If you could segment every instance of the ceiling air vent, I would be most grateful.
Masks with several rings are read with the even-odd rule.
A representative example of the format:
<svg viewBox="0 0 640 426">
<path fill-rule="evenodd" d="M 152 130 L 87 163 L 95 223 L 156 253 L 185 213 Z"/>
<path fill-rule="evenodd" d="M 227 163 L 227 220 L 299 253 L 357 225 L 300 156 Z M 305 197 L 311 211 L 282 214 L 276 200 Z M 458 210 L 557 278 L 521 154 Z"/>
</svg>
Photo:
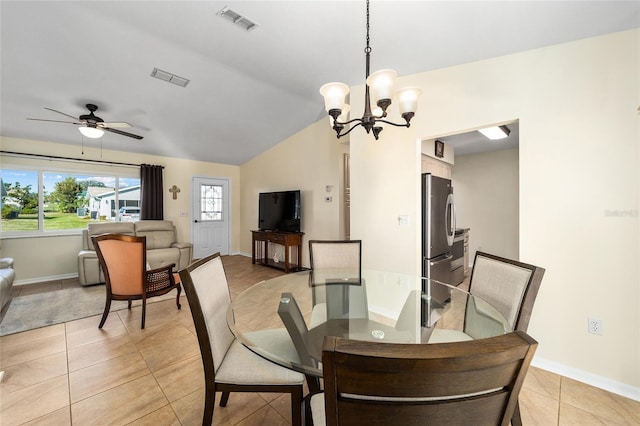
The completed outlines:
<svg viewBox="0 0 640 426">
<path fill-rule="evenodd" d="M 227 6 L 226 6 L 218 12 L 217 11 L 217 15 L 237 25 L 247 31 L 251 31 L 258 27 L 258 25 L 240 14 L 232 10 Z"/>
<path fill-rule="evenodd" d="M 151 74 L 151 76 L 167 82 L 172 83 L 181 87 L 186 87 L 190 80 L 156 68 L 154 68 Z"/>
</svg>

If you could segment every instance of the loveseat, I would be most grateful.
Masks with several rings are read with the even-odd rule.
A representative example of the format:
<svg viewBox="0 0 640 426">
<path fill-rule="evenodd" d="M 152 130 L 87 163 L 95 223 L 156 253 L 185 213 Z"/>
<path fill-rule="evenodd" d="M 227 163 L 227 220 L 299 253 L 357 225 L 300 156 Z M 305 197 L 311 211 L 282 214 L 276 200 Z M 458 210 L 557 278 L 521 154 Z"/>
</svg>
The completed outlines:
<svg viewBox="0 0 640 426">
<path fill-rule="evenodd" d="M 151 269 L 157 268 L 174 263 L 174 273 L 186 267 L 191 263 L 193 254 L 192 244 L 188 242 L 177 242 L 177 230 L 171 221 L 161 220 L 144 220 L 135 222 L 91 223 L 82 233 L 82 249 L 78 255 L 78 272 L 80 284 L 84 286 L 105 282 L 105 280 L 91 237 L 97 235 L 108 233 L 115 233 L 136 236 L 146 236 L 147 256 L 147 261 Z"/>
<path fill-rule="evenodd" d="M 13 258 L 0 258 L 0 321 L 1 321 L 12 297 L 13 282 L 15 277 L 15 272 L 13 268 Z"/>
</svg>

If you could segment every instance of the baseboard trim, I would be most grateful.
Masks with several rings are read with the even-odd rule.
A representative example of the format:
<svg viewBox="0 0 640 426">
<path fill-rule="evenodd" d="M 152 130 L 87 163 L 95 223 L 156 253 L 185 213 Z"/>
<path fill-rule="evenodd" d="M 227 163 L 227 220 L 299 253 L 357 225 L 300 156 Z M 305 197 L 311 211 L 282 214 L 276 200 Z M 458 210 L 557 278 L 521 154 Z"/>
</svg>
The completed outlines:
<svg viewBox="0 0 640 426">
<path fill-rule="evenodd" d="M 14 283 L 15 286 L 51 281 L 66 279 L 71 279 L 78 278 L 78 273 L 70 273 L 68 274 L 63 274 L 52 276 L 39 277 L 35 278 L 28 279 L 16 280 Z"/>
<path fill-rule="evenodd" d="M 67 274 L 63 274 L 51 276 L 47 276 L 27 279 L 17 280 L 14 281 L 13 285 L 19 286 L 20 285 L 24 285 L 36 283 L 66 279 L 78 278 L 78 273 L 69 273 Z M 242 252 L 233 252 L 232 255 L 240 255 L 251 258 L 251 254 Z"/>
<path fill-rule="evenodd" d="M 600 376 L 553 361 L 535 356 L 531 365 L 538 368 L 599 388 L 640 402 L 640 387 L 636 387 Z"/>
</svg>

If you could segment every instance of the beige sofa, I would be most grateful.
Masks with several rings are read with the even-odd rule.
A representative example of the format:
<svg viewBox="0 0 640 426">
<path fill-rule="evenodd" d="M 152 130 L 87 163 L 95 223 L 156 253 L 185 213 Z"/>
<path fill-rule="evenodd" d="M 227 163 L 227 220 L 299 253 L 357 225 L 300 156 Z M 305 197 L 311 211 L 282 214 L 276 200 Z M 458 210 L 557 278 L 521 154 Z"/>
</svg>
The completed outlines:
<svg viewBox="0 0 640 426">
<path fill-rule="evenodd" d="M 0 322 L 5 314 L 12 297 L 13 282 L 15 277 L 15 272 L 13 268 L 13 258 L 0 258 Z"/>
<path fill-rule="evenodd" d="M 91 239 L 92 236 L 108 233 L 114 233 L 138 236 L 146 236 L 147 254 L 147 262 L 152 269 L 175 263 L 174 272 L 186 267 L 191 263 L 193 254 L 192 244 L 187 242 L 178 242 L 176 229 L 171 221 L 157 220 L 145 220 L 136 222 L 94 223 L 90 224 L 82 233 L 82 249 L 78 255 L 78 274 L 81 285 L 89 285 L 106 282 Z"/>
</svg>

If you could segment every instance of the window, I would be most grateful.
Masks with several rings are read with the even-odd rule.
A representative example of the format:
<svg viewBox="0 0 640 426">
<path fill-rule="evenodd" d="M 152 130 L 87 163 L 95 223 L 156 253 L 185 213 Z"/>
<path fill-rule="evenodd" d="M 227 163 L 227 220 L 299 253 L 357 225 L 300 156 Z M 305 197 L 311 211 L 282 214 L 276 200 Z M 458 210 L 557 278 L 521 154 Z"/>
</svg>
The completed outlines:
<svg viewBox="0 0 640 426">
<path fill-rule="evenodd" d="M 105 222 L 122 220 L 118 212 L 120 207 L 138 207 L 140 196 L 140 181 L 138 177 L 125 177 L 86 172 L 79 173 L 54 170 L 23 169 L 19 167 L 7 167 L 0 170 L 2 182 L 2 233 L 22 234 L 29 235 L 47 232 L 82 229 L 90 222 L 101 221 Z"/>
<path fill-rule="evenodd" d="M 200 188 L 201 196 L 200 203 L 201 209 L 200 220 L 205 221 L 219 221 L 223 220 L 222 211 L 222 195 L 223 187 L 220 185 L 207 185 L 203 184 Z"/>
</svg>

